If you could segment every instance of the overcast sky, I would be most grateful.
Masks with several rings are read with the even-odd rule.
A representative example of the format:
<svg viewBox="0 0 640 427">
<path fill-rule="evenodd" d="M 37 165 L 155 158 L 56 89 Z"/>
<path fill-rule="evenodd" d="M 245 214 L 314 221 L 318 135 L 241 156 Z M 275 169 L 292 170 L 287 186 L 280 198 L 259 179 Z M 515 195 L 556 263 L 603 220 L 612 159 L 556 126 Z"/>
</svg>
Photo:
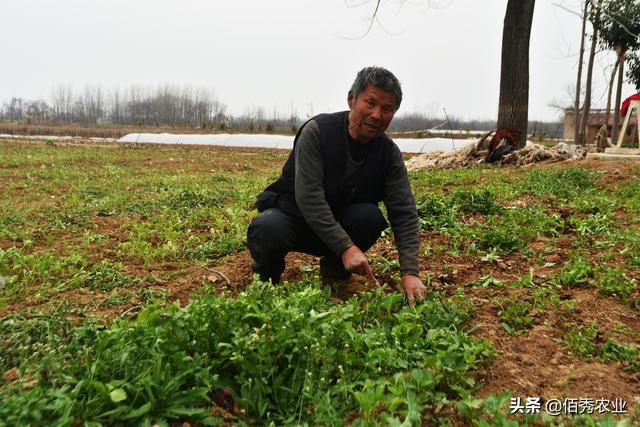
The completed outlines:
<svg viewBox="0 0 640 427">
<path fill-rule="evenodd" d="M 465 119 L 496 119 L 499 88 L 501 32 L 507 0 L 412 0 L 383 2 L 378 21 L 369 34 L 364 35 L 375 1 L 359 0 L 0 0 L 1 12 L 0 38 L 3 42 L 0 72 L 0 102 L 16 96 L 47 99 L 55 85 L 70 85 L 75 89 L 99 84 L 104 88 L 126 88 L 132 84 L 153 85 L 165 83 L 208 87 L 236 116 L 261 105 L 270 115 L 275 109 L 281 114 L 296 113 L 300 115 L 345 109 L 347 92 L 358 70 L 368 65 L 381 65 L 393 71 L 402 83 L 405 96 L 399 113 L 419 112 L 442 117 L 444 107 L 449 115 Z M 580 28 L 580 19 L 553 3 L 578 11 L 580 0 L 538 0 L 534 15 L 530 56 L 530 120 L 556 120 L 560 113 L 549 104 L 567 104 L 574 89 Z M 597 107 L 606 104 L 605 77 L 614 58 L 601 54 L 595 66 L 594 102 Z M 623 95 L 633 93 L 633 88 L 626 85 Z"/>
</svg>

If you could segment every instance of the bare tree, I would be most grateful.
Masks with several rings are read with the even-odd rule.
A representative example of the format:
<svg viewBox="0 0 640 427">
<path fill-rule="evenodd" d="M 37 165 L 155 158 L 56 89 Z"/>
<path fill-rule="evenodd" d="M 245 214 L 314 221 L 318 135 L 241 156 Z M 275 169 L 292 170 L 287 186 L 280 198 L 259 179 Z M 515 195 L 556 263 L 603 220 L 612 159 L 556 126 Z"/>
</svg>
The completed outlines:
<svg viewBox="0 0 640 427">
<path fill-rule="evenodd" d="M 588 64 L 585 92 L 585 98 L 580 121 L 580 131 L 578 136 L 577 143 L 582 144 L 586 144 L 586 132 L 591 105 L 593 72 L 593 68 L 597 49 L 598 31 L 600 16 L 600 10 L 599 1 L 591 2 L 589 18 L 592 23 L 593 31 L 591 37 L 591 43 Z"/>
<path fill-rule="evenodd" d="M 574 107 L 574 142 L 579 144 L 579 132 L 581 127 L 580 112 L 580 98 L 581 90 L 583 61 L 585 49 L 586 25 L 588 13 L 589 0 L 584 0 L 584 10 L 582 16 L 581 38 L 580 43 L 576 88 Z"/>
<path fill-rule="evenodd" d="M 616 101 L 614 105 L 614 123 L 612 131 L 612 140 L 616 141 L 620 119 L 619 108 L 620 106 L 625 56 L 628 51 L 635 50 L 640 44 L 640 20 L 637 19 L 640 14 L 640 2 L 637 0 L 604 0 L 601 4 L 601 11 L 602 15 L 599 27 L 600 37 L 600 41 L 603 46 L 616 52 L 617 56 L 617 61 L 618 81 L 616 93 Z"/>
</svg>

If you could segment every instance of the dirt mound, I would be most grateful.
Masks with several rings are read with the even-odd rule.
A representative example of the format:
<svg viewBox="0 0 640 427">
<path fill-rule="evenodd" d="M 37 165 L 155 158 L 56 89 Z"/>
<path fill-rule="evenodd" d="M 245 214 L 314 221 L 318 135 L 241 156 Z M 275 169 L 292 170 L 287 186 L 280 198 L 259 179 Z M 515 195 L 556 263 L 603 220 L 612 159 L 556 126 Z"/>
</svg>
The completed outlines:
<svg viewBox="0 0 640 427">
<path fill-rule="evenodd" d="M 425 169 L 448 169 L 465 167 L 477 164 L 485 163 L 485 159 L 489 153 L 489 133 L 474 143 L 455 150 L 445 152 L 439 151 L 424 154 L 411 158 L 406 162 L 406 166 L 409 171 L 413 171 Z M 560 143 L 553 148 L 530 143 L 521 149 L 509 152 L 495 163 L 502 165 L 522 166 L 544 162 L 553 162 L 582 159 L 586 156 L 586 151 L 581 147 L 572 144 Z"/>
</svg>

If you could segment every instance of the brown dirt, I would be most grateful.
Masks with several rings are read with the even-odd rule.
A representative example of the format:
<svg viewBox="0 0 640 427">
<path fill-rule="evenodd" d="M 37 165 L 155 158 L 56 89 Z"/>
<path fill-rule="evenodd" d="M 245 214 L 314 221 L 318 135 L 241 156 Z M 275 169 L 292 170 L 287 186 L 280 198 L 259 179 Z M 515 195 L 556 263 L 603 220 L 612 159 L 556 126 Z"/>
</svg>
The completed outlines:
<svg viewBox="0 0 640 427">
<path fill-rule="evenodd" d="M 560 297 L 564 299 L 576 301 L 579 309 L 568 318 L 550 310 L 546 312 L 547 319 L 538 314 L 533 327 L 521 335 L 511 336 L 502 328 L 497 306 L 492 302 L 498 296 L 506 297 L 505 292 L 514 291 L 507 288 L 503 290 L 476 288 L 469 292 L 476 308 L 476 316 L 469 326 L 478 328 L 473 335 L 490 340 L 499 354 L 482 376 L 481 381 L 484 385 L 477 395 L 482 396 L 510 390 L 514 396 L 526 397 L 559 398 L 565 397 L 624 398 L 631 406 L 640 392 L 640 373 L 625 372 L 619 363 L 606 364 L 596 361 L 586 361 L 573 356 L 560 342 L 566 332 L 559 326 L 565 321 L 595 321 L 601 330 L 610 331 L 615 324 L 623 324 L 633 331 L 639 331 L 639 315 L 615 301 L 598 296 L 594 289 L 572 290 Z M 638 338 L 630 339 L 625 335 L 624 341 L 638 343 Z"/>
</svg>

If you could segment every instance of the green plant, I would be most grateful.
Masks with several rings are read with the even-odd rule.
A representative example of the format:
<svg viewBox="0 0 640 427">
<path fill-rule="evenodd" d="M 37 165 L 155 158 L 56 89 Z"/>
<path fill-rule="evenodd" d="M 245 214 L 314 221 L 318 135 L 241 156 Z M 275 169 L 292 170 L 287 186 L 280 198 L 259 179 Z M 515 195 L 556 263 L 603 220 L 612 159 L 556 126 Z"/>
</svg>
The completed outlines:
<svg viewBox="0 0 640 427">
<path fill-rule="evenodd" d="M 82 271 L 69 281 L 69 286 L 74 287 L 84 287 L 93 290 L 109 291 L 119 287 L 129 287 L 141 281 L 139 279 L 131 278 L 126 276 L 119 271 L 123 266 L 120 264 L 116 264 L 104 259 L 101 263 L 95 265 L 88 271 Z"/>
<path fill-rule="evenodd" d="M 575 228 L 576 232 L 582 235 L 590 235 L 604 233 L 610 230 L 613 226 L 613 218 L 612 214 L 604 213 L 594 213 L 582 218 L 573 215 L 570 220 L 570 224 Z"/>
<path fill-rule="evenodd" d="M 475 244 L 478 249 L 495 253 L 499 252 L 506 253 L 514 252 L 523 246 L 525 242 L 514 231 L 514 225 L 501 223 L 497 221 L 494 223 L 489 223 L 478 227 L 477 232 L 474 236 L 476 240 Z"/>
<path fill-rule="evenodd" d="M 578 325 L 572 324 L 568 325 L 568 329 L 565 340 L 571 351 L 578 356 L 585 358 L 594 357 L 598 355 L 598 345 L 597 341 L 603 341 L 600 331 L 595 323 L 588 323 L 584 325 Z"/>
<path fill-rule="evenodd" d="M 451 205 L 456 207 L 456 210 L 463 214 L 477 214 L 488 215 L 494 213 L 500 212 L 502 208 L 495 201 L 496 197 L 492 190 L 486 189 L 478 190 L 474 188 L 458 188 L 451 193 L 450 197 L 451 201 Z"/>
<path fill-rule="evenodd" d="M 548 286 L 542 286 L 532 291 L 533 307 L 542 310 L 553 310 L 560 306 L 560 298 L 555 290 Z"/>
<path fill-rule="evenodd" d="M 632 302 L 629 298 L 637 287 L 637 283 L 635 279 L 628 277 L 623 269 L 617 268 L 602 267 L 596 270 L 594 280 L 596 287 L 601 294 L 614 296 L 624 303 L 632 305 Z"/>
<path fill-rule="evenodd" d="M 509 335 L 515 335 L 523 332 L 531 326 L 535 318 L 531 315 L 532 305 L 529 301 L 514 297 L 510 299 L 497 301 L 499 308 L 498 314 L 503 319 L 502 326 Z"/>
<path fill-rule="evenodd" d="M 622 362 L 625 370 L 636 371 L 640 371 L 640 349 L 637 345 L 631 344 L 620 343 L 610 337 L 606 337 L 599 329 L 597 324 L 593 322 L 589 322 L 582 325 L 571 324 L 567 325 L 568 331 L 565 338 L 568 347 L 576 355 L 587 359 L 596 358 L 606 362 Z"/>
<path fill-rule="evenodd" d="M 558 286 L 565 287 L 570 287 L 589 283 L 593 277 L 593 269 L 590 263 L 586 260 L 580 257 L 577 257 L 567 262 L 561 269 L 558 275 L 553 278 L 554 283 Z"/>
<path fill-rule="evenodd" d="M 422 228 L 427 230 L 431 229 L 442 230 L 453 226 L 457 223 L 458 215 L 457 210 L 449 204 L 447 200 L 442 196 L 434 194 L 426 194 L 419 197 L 417 204 L 418 213 Z"/>
<path fill-rule="evenodd" d="M 542 170 L 534 170 L 529 173 L 523 178 L 521 187 L 523 191 L 531 192 L 537 196 L 548 197 L 552 196 L 563 200 L 567 200 L 595 189 L 595 181 L 596 175 L 594 172 L 578 167 L 570 167 L 568 168 Z"/>
<path fill-rule="evenodd" d="M 354 298 L 344 305 L 333 305 L 327 292 L 314 282 L 304 282 L 284 288 L 256 282 L 235 298 L 220 296 L 204 296 L 185 308 L 173 306 L 167 311 L 159 306 L 150 306 L 132 322 L 121 321 L 104 330 L 88 325 L 60 335 L 58 326 L 49 341 L 56 343 L 56 351 L 50 360 L 48 380 L 25 392 L 15 387 L 0 389 L 2 419 L 19 424 L 35 421 L 31 418 L 36 412 L 43 422 L 79 419 L 89 422 L 112 423 L 116 421 L 143 423 L 188 419 L 204 424 L 216 422 L 209 415 L 209 408 L 222 390 L 246 411 L 246 417 L 254 423 L 303 423 L 323 424 L 346 420 L 354 410 L 366 422 L 414 421 L 419 419 L 423 409 L 440 401 L 443 396 L 455 399 L 474 388 L 473 371 L 494 353 L 486 342 L 469 339 L 460 329 L 468 314 L 435 295 L 412 310 L 404 306 L 402 296 L 396 293 L 386 294 L 381 290 Z M 25 347 L 25 354 L 31 354 L 31 362 L 44 367 L 41 355 Z M 3 333 L 10 334 L 13 329 L 8 324 Z"/>
<path fill-rule="evenodd" d="M 474 287 L 505 287 L 505 282 L 492 276 L 483 276 L 468 285 Z"/>
<path fill-rule="evenodd" d="M 621 362 L 625 370 L 640 371 L 640 347 L 632 344 L 620 343 L 613 339 L 604 335 L 599 329 L 596 323 L 591 322 L 581 325 L 571 324 L 567 325 L 568 331 L 566 335 L 565 341 L 570 350 L 579 357 L 590 359 L 591 358 L 596 358 L 604 362 Z"/>
</svg>

